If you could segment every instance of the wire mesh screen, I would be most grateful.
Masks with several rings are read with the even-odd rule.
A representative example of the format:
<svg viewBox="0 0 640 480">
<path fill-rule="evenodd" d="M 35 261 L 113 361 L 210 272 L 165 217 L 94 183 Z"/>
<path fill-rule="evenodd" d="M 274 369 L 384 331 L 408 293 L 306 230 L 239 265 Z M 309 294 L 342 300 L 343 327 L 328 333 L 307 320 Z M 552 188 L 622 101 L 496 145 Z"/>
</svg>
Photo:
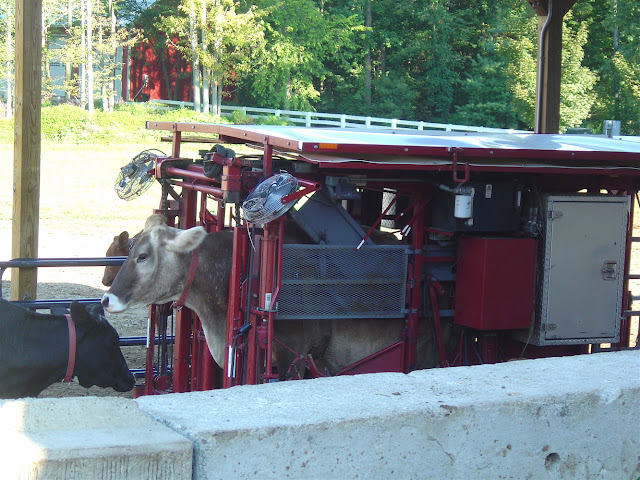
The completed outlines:
<svg viewBox="0 0 640 480">
<path fill-rule="evenodd" d="M 407 270 L 407 249 L 403 246 L 365 246 L 357 251 L 351 246 L 313 245 L 283 245 L 282 286 L 278 301 L 277 319 L 394 318 L 403 317 L 405 312 L 405 298 Z"/>
</svg>

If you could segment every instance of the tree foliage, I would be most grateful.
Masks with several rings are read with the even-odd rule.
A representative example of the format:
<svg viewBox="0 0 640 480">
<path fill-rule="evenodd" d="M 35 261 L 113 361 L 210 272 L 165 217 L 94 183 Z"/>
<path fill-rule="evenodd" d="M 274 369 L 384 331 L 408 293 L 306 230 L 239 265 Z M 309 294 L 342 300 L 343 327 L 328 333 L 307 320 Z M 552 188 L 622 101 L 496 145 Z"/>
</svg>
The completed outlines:
<svg viewBox="0 0 640 480">
<path fill-rule="evenodd" d="M 170 99 L 178 95 L 177 84 L 187 76 L 192 77 L 190 90 L 198 108 L 215 113 L 223 99 L 223 92 L 233 91 L 237 102 L 250 106 L 345 113 L 523 129 L 533 127 L 536 97 L 538 18 L 529 3 L 518 0 L 468 2 L 464 0 L 208 0 L 43 0 L 43 24 L 45 68 L 50 60 L 68 63 L 78 72 L 66 78 L 65 89 L 82 104 L 84 85 L 80 75 L 86 74 L 88 49 L 93 53 L 94 89 L 102 92 L 103 100 L 113 94 L 114 51 L 128 42 L 150 48 L 163 64 L 163 79 Z M 640 9 L 637 0 L 579 0 L 564 18 L 560 123 L 562 130 L 580 125 L 600 132 L 603 120 L 620 119 L 625 134 L 640 134 Z M 6 59 L 11 56 L 12 0 L 0 0 L 0 33 L 4 34 L 0 54 Z M 88 45 L 81 13 L 91 1 L 94 28 Z M 53 49 L 51 39 L 62 31 L 66 34 L 64 47 Z M 0 62 L 0 75 L 10 79 L 11 61 Z M 46 89 L 52 83 L 44 67 Z M 114 15 L 119 21 L 112 29 Z"/>
</svg>

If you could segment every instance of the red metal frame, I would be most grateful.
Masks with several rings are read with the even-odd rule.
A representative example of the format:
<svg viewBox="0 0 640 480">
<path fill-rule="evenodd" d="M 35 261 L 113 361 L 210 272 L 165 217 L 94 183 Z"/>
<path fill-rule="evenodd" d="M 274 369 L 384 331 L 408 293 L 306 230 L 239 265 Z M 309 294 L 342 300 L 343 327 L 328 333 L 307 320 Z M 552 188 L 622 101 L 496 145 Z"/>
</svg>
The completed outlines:
<svg viewBox="0 0 640 480">
<path fill-rule="evenodd" d="M 477 331 L 467 327 L 453 333 L 458 345 L 451 351 L 447 351 L 441 324 L 440 301 L 453 290 L 431 275 L 425 278 L 424 267 L 426 263 L 455 262 L 455 255 L 424 256 L 425 238 L 431 235 L 453 237 L 452 233 L 433 228 L 428 222 L 434 186 L 419 179 L 416 174 L 440 176 L 458 185 L 487 173 L 510 174 L 514 172 L 550 189 L 565 191 L 583 188 L 596 191 L 605 188 L 635 192 L 640 174 L 631 164 L 640 160 L 640 150 L 629 153 L 607 152 L 607 162 L 619 161 L 620 165 L 607 165 L 607 170 L 592 163 L 602 158 L 602 153 L 587 151 L 545 153 L 545 165 L 536 164 L 506 165 L 506 161 L 521 162 L 527 159 L 540 160 L 540 151 L 432 146 L 310 142 L 252 128 L 207 124 L 179 124 L 164 122 L 147 122 L 148 129 L 169 130 L 173 133 L 172 157 L 161 161 L 179 159 L 182 132 L 216 134 L 220 142 L 237 143 L 248 142 L 262 146 L 262 177 L 268 177 L 273 170 L 274 152 L 293 151 L 286 156 L 314 165 L 311 172 L 323 171 L 330 175 L 351 175 L 366 170 L 373 188 L 389 187 L 410 200 L 401 213 L 395 215 L 395 222 L 410 217 L 401 230 L 410 246 L 406 300 L 407 309 L 404 339 L 342 370 L 341 374 L 387 371 L 409 372 L 416 367 L 418 324 L 421 318 L 425 292 L 430 299 L 432 325 L 437 347 L 437 365 L 442 366 L 496 362 L 519 357 L 522 344 L 510 340 L 500 331 Z M 240 223 L 234 227 L 225 224 L 224 198 L 227 188 L 238 188 L 240 162 L 235 159 L 233 165 L 239 172 L 226 171 L 228 178 L 215 180 L 204 175 L 201 163 L 181 167 L 168 164 L 164 170 L 172 186 L 182 189 L 175 210 L 180 228 L 189 228 L 198 222 L 211 232 L 233 227 L 234 234 L 226 335 L 227 361 L 222 365 L 223 377 L 216 380 L 216 366 L 208 351 L 198 318 L 185 308 L 176 313 L 174 354 L 172 376 L 156 375 L 148 368 L 143 393 L 180 392 L 273 381 L 278 377 L 271 363 L 274 338 L 275 306 L 281 287 L 281 264 L 283 252 L 284 220 L 280 219 L 269 223 L 252 235 L 247 225 Z M 561 345 L 550 347 L 527 346 L 527 357 L 583 354 L 588 348 L 578 345 Z M 321 187 L 322 175 L 297 174 L 302 189 L 286 198 L 282 202 L 294 201 Z M 385 155 L 392 155 L 399 161 L 389 164 L 354 159 L 342 162 L 322 157 L 322 153 L 334 155 Z M 151 307 L 147 365 L 153 365 L 153 345 L 158 323 L 159 307 Z M 629 321 L 622 319 L 619 349 L 629 346 Z M 378 216 L 368 233 L 387 216 L 390 206 Z M 313 376 L 321 376 L 310 357 L 306 361 Z M 585 162 L 582 166 L 555 164 L 569 159 Z M 435 158 L 433 162 L 408 162 L 416 156 Z M 625 273 L 628 277 L 631 246 L 628 241 Z M 628 225 L 628 239 L 632 234 L 631 219 Z M 628 304 L 628 292 L 624 292 L 624 306 Z M 559 172 L 572 174 L 558 179 Z M 160 175 L 162 169 L 158 165 L 155 175 Z M 209 199 L 216 203 L 210 211 Z"/>
</svg>

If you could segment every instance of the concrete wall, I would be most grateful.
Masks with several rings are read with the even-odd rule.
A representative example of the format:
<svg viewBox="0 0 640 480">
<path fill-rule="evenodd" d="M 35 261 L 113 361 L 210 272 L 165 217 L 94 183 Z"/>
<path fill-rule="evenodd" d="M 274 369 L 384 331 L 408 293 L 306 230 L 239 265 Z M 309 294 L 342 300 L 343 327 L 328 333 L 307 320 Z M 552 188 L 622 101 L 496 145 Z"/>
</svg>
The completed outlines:
<svg viewBox="0 0 640 480">
<path fill-rule="evenodd" d="M 498 365 L 427 370 L 408 374 L 377 374 L 241 387 L 226 390 L 139 398 L 135 401 L 98 398 L 14 401 L 0 404 L 0 461 L 14 471 L 28 472 L 28 460 L 17 462 L 17 453 L 23 451 L 21 441 L 35 449 L 45 431 L 60 444 L 78 436 L 70 424 L 41 419 L 25 430 L 21 425 L 4 428 L 11 409 L 27 407 L 21 423 L 30 424 L 30 413 L 59 410 L 58 404 L 70 405 L 85 418 L 100 415 L 92 430 L 109 429 L 115 437 L 95 437 L 95 446 L 106 440 L 105 456 L 120 448 L 120 455 L 142 460 L 134 448 L 127 448 L 125 428 L 148 430 L 147 448 L 159 448 L 176 457 L 155 470 L 153 477 L 132 469 L 129 474 L 94 475 L 90 478 L 182 478 L 188 465 L 195 479 L 292 478 L 325 479 L 366 479 L 596 479 L 637 480 L 640 476 L 640 350 L 551 359 L 517 361 Z M 65 467 L 79 472 L 89 456 L 78 453 L 64 458 Z M 192 465 L 184 458 L 185 440 L 193 448 Z M 62 461 L 61 454 L 42 461 L 40 465 Z M 173 439 L 158 447 L 161 435 Z M 85 438 L 93 438 L 93 432 L 80 430 Z M 122 459 L 113 462 L 129 465 L 135 461 Z M 109 415 L 100 414 L 105 401 Z M 131 427 L 132 416 L 140 423 Z M 75 402 L 92 402 L 93 407 Z M 105 471 L 93 467 L 92 473 Z"/>
<path fill-rule="evenodd" d="M 133 400 L 110 397 L 78 397 L 54 399 L 31 399 L 0 402 L 0 479 L 50 480 L 54 479 L 75 480 L 124 479 L 192 479 L 192 442 L 163 426 L 141 411 Z"/>
</svg>

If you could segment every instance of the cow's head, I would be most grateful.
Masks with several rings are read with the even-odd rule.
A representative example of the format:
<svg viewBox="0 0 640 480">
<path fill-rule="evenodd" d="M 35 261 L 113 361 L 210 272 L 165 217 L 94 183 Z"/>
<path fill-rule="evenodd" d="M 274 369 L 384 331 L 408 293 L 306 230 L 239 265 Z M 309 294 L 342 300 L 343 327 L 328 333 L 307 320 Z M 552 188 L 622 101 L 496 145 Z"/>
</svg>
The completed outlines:
<svg viewBox="0 0 640 480">
<path fill-rule="evenodd" d="M 106 251 L 106 257 L 115 256 L 128 256 L 130 247 L 130 241 L 128 231 L 124 231 L 114 237 L 113 241 Z M 102 280 L 102 284 L 106 286 L 111 286 L 115 277 L 120 269 L 120 266 L 106 266 L 105 269 Z"/>
<path fill-rule="evenodd" d="M 75 301 L 70 304 L 70 314 L 76 326 L 77 334 L 77 347 L 74 374 L 83 387 L 88 388 L 95 385 L 106 388 L 110 387 L 117 391 L 122 392 L 130 391 L 135 386 L 135 380 L 120 349 L 118 334 L 111 324 L 105 319 L 102 307 L 98 304 L 91 306 L 89 310 L 79 303 Z"/>
<path fill-rule="evenodd" d="M 202 243 L 206 235 L 204 227 L 194 227 L 185 231 L 167 226 L 162 215 L 152 215 L 147 220 L 145 226 L 115 278 L 110 288 L 102 297 L 102 304 L 108 312 L 123 312 L 130 304 L 140 303 L 145 304 L 166 303 L 179 297 L 185 282 L 191 252 Z"/>
</svg>

